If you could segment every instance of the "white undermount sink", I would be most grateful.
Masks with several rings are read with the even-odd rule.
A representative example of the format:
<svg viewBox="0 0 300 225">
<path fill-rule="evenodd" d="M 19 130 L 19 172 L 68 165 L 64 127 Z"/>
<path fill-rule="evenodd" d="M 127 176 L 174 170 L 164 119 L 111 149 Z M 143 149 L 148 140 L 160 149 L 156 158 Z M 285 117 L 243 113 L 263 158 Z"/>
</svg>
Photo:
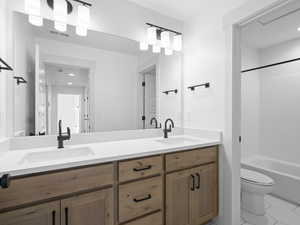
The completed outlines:
<svg viewBox="0 0 300 225">
<path fill-rule="evenodd" d="M 199 142 L 199 140 L 190 138 L 188 137 L 169 137 L 169 138 L 157 140 L 155 141 L 165 144 L 189 144 Z"/>
<path fill-rule="evenodd" d="M 67 149 L 69 148 L 63 149 L 55 149 L 47 151 L 38 152 L 34 152 L 28 153 L 23 157 L 22 162 L 23 163 L 37 163 L 53 161 L 60 160 L 72 159 L 74 158 L 85 157 L 94 155 L 94 153 L 91 149 L 87 147 L 82 147 L 84 148 L 79 148 Z"/>
</svg>

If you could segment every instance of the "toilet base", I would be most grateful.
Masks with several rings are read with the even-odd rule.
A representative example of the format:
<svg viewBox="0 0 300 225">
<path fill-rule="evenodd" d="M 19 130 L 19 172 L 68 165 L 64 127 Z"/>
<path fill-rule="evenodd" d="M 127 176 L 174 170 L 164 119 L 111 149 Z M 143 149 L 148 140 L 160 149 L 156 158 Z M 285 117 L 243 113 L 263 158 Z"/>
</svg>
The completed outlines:
<svg viewBox="0 0 300 225">
<path fill-rule="evenodd" d="M 246 222 L 253 225 L 267 225 L 268 223 L 268 218 L 264 215 L 259 216 L 248 212 L 247 211 L 242 209 L 241 214 L 242 212 L 242 219 Z"/>
</svg>

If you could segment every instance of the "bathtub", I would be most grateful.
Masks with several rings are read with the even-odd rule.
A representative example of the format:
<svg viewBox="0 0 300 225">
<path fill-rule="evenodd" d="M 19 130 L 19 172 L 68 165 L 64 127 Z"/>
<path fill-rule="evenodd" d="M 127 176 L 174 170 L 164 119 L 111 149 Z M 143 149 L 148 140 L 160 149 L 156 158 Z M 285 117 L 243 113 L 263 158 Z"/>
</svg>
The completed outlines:
<svg viewBox="0 0 300 225">
<path fill-rule="evenodd" d="M 242 162 L 242 168 L 253 170 L 264 174 L 272 178 L 275 182 L 274 189 L 272 194 L 278 197 L 297 204 L 300 205 L 300 165 L 283 161 L 278 160 L 259 156 L 256 156 Z"/>
</svg>

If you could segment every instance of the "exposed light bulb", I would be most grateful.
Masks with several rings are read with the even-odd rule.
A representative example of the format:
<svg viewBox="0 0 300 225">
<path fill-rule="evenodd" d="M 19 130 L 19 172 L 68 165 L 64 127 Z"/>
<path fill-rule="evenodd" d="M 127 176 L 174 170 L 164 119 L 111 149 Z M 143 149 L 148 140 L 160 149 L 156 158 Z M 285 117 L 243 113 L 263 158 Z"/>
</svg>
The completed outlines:
<svg viewBox="0 0 300 225">
<path fill-rule="evenodd" d="M 171 48 L 165 48 L 165 54 L 166 56 L 170 56 L 173 55 L 173 49 Z"/>
<path fill-rule="evenodd" d="M 54 3 L 53 14 L 54 14 L 55 28 L 56 29 L 59 31 L 64 32 L 67 30 L 67 1 L 65 0 L 54 0 L 53 5 Z"/>
<path fill-rule="evenodd" d="M 147 30 L 147 39 L 149 44 L 151 45 L 155 45 L 157 41 L 157 29 L 154 27 L 149 27 Z"/>
<path fill-rule="evenodd" d="M 170 33 L 167 31 L 163 31 L 161 34 L 161 45 L 163 48 L 167 48 L 170 47 Z"/>
<path fill-rule="evenodd" d="M 41 0 L 25 0 L 25 10 L 28 14 L 29 15 L 29 19 L 28 19 L 31 24 L 37 26 L 42 26 L 43 24 L 43 18 L 41 16 Z"/>
<path fill-rule="evenodd" d="M 182 49 L 182 35 L 176 35 L 175 37 L 174 35 L 173 45 L 173 49 L 176 51 L 181 51 Z"/>
<path fill-rule="evenodd" d="M 153 45 L 153 50 L 152 48 L 153 53 L 160 53 L 161 51 L 161 47 L 158 45 Z"/>
<path fill-rule="evenodd" d="M 77 35 L 82 36 L 87 36 L 87 31 L 90 24 L 90 8 L 86 6 L 82 5 L 79 5 L 78 7 L 78 11 L 77 24 L 76 31 Z"/>
<path fill-rule="evenodd" d="M 147 42 L 145 41 L 141 41 L 140 44 L 140 50 L 143 51 L 147 51 L 149 48 L 149 46 Z"/>
</svg>

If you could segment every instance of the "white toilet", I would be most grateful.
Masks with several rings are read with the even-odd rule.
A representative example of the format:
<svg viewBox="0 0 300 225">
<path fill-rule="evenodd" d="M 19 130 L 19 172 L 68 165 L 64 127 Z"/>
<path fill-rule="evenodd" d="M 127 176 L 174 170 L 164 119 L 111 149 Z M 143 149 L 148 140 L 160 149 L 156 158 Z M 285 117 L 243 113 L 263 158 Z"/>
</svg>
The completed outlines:
<svg viewBox="0 0 300 225">
<path fill-rule="evenodd" d="M 268 220 L 266 216 L 264 200 L 265 195 L 271 193 L 274 185 L 274 180 L 267 176 L 263 174 L 253 171 L 245 169 L 241 169 L 241 198 L 242 218 L 248 223 L 255 225 L 264 225 L 268 224 Z"/>
</svg>

